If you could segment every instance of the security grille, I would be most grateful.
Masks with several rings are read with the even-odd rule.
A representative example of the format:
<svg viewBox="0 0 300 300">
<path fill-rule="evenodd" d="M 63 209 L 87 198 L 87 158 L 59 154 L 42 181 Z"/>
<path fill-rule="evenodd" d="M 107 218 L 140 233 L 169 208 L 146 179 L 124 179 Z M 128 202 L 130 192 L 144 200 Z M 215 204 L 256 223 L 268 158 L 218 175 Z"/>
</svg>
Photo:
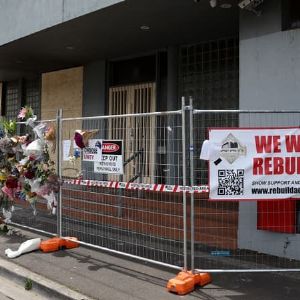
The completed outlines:
<svg viewBox="0 0 300 300">
<path fill-rule="evenodd" d="M 40 83 L 40 79 L 39 78 L 35 79 L 26 80 L 18 81 L 12 81 L 4 83 L 4 98 L 5 108 L 4 113 L 7 119 L 15 119 L 21 107 L 27 105 L 32 107 L 34 111 L 38 118 L 40 118 L 40 88 L 41 90 Z"/>
<path fill-rule="evenodd" d="M 239 42 L 237 38 L 230 38 L 213 41 L 209 41 L 194 45 L 182 46 L 180 54 L 180 84 L 181 94 L 187 98 L 192 97 L 195 109 L 201 109 L 205 110 L 212 109 L 238 109 L 239 103 Z M 238 120 L 229 114 L 220 116 L 218 120 L 212 120 L 208 115 L 203 115 L 202 118 L 197 120 L 197 125 L 195 125 L 195 142 L 194 146 L 197 157 L 199 157 L 201 145 L 198 141 L 203 141 L 207 136 L 207 130 L 205 128 L 212 126 L 222 127 L 226 126 L 231 127 L 238 126 Z M 205 184 L 208 183 L 206 162 L 195 160 L 195 170 L 196 174 L 195 178 L 197 183 Z"/>
<path fill-rule="evenodd" d="M 25 81 L 24 90 L 25 101 L 26 105 L 31 106 L 33 109 L 39 120 L 40 118 L 41 103 L 40 98 L 40 80 L 38 79 L 34 79 L 32 80 L 27 80 Z"/>
<path fill-rule="evenodd" d="M 17 115 L 20 108 L 20 96 L 19 85 L 18 81 L 16 81 L 6 82 L 5 89 L 4 99 L 5 103 L 5 115 L 7 119 L 15 119 Z"/>
<path fill-rule="evenodd" d="M 180 95 L 188 97 L 192 96 L 194 105 L 197 109 L 237 109 L 239 97 L 239 42 L 238 38 L 225 39 L 205 42 L 198 44 L 186 46 L 182 46 L 180 53 Z"/>
<path fill-rule="evenodd" d="M 126 141 L 124 156 L 128 162 L 125 166 L 125 179 L 128 180 L 141 179 L 141 174 L 143 174 L 143 180 L 149 181 L 151 176 L 153 178 L 154 170 L 155 144 L 155 129 L 154 118 L 147 116 L 148 117 L 134 118 L 118 118 L 110 120 L 110 139 L 121 139 Z M 145 84 L 133 85 L 118 87 L 111 87 L 109 93 L 109 115 L 135 114 L 141 114 L 155 111 L 155 83 L 147 83 Z"/>
</svg>

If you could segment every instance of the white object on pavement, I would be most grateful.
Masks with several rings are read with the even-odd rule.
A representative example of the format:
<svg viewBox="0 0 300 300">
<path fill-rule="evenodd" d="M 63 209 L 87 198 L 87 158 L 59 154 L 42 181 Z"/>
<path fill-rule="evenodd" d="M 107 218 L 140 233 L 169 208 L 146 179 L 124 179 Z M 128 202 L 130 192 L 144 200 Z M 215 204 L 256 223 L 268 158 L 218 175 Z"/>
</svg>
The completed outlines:
<svg viewBox="0 0 300 300">
<path fill-rule="evenodd" d="M 36 239 L 31 239 L 24 242 L 20 245 L 18 250 L 14 251 L 10 249 L 9 248 L 5 250 L 5 254 L 6 254 L 8 258 L 15 258 L 25 253 L 32 252 L 30 251 L 38 250 L 40 246 L 41 240 L 41 238 L 34 238 Z"/>
</svg>

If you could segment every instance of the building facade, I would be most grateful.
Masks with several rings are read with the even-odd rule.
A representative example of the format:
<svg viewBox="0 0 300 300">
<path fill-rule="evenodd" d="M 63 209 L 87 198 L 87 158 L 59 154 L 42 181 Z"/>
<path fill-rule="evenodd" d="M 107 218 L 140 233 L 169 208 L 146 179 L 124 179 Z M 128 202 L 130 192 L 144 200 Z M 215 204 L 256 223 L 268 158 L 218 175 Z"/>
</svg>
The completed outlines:
<svg viewBox="0 0 300 300">
<path fill-rule="evenodd" d="M 295 110 L 300 109 L 300 8 L 297 0 L 264 0 L 259 6 L 240 8 L 238 0 L 217 0 L 214 6 L 213 1 L 175 0 L 50 0 L 0 0 L 0 66 L 1 114 L 12 119 L 23 105 L 31 105 L 41 119 L 55 118 L 57 108 L 62 108 L 66 117 L 74 117 L 173 110 L 180 109 L 182 96 L 193 97 L 195 109 L 241 109 L 245 110 L 272 109 L 277 110 L 288 109 Z M 296 243 L 300 242 L 294 221 L 294 231 L 258 229 L 256 220 L 252 220 L 259 209 L 256 203 L 240 203 L 237 208 L 239 215 L 237 230 L 237 247 L 275 255 L 300 259 L 300 254 L 283 248 L 287 237 Z M 121 92 L 129 103 L 135 101 L 135 91 L 146 90 L 151 94 L 150 103 L 139 108 L 132 104 L 122 109 L 113 102 Z M 297 220 L 297 207 L 293 206 L 292 212 Z M 230 125 L 221 120 L 219 126 Z M 276 248 L 268 242 L 273 240 Z M 253 237 L 250 244 L 247 236 Z"/>
</svg>

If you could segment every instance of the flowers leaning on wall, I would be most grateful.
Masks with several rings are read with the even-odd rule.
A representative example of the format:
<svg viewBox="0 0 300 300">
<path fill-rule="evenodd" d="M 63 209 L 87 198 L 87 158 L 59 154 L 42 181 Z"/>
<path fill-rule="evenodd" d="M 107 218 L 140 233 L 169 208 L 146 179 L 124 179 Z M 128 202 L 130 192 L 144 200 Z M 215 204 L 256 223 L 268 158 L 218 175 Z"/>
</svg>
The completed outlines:
<svg viewBox="0 0 300 300">
<path fill-rule="evenodd" d="M 59 190 L 60 184 L 59 179 L 55 172 L 55 163 L 50 159 L 49 148 L 55 147 L 55 127 L 51 125 L 36 122 L 36 117 L 31 107 L 26 106 L 21 109 L 17 117 L 21 122 L 2 120 L 0 126 L 0 204 L 5 222 L 10 222 L 15 201 L 27 201 L 33 209 L 33 213 L 36 214 L 36 204 L 38 200 L 42 200 L 47 201 L 47 207 L 52 214 L 55 214 L 57 205 L 56 194 Z M 17 126 L 20 125 L 20 132 L 28 132 L 23 135 L 17 135 Z"/>
</svg>

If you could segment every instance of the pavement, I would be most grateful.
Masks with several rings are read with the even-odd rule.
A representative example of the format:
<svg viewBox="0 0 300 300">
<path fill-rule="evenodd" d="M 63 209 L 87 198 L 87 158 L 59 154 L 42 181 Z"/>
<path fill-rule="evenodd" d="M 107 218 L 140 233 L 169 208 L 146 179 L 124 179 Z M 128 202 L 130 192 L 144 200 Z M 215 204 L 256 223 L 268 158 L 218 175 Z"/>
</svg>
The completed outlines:
<svg viewBox="0 0 300 300">
<path fill-rule="evenodd" d="M 12 235 L 0 234 L 0 275 L 8 280 L 12 280 L 20 287 L 24 287 L 25 278 L 30 278 L 34 285 L 30 292 L 24 290 L 24 294 L 37 292 L 41 299 L 76 299 L 87 300 L 91 299 L 116 300 L 120 299 L 137 300 L 170 300 L 183 298 L 188 300 L 192 299 L 217 300 L 256 299 L 254 300 L 300 299 L 299 273 L 222 273 L 212 274 L 213 282 L 202 288 L 198 288 L 193 292 L 185 296 L 180 296 L 170 293 L 166 289 L 166 284 L 169 279 L 175 277 L 178 271 L 111 254 L 81 246 L 75 249 L 63 250 L 51 253 L 44 253 L 38 250 L 13 259 L 8 259 L 3 251 L 8 248 L 16 250 L 22 242 L 29 239 L 39 237 L 46 239 L 50 238 L 28 231 L 20 230 Z M 3 287 L 1 283 L 0 288 L 1 294 Z M 27 298 L 22 296 L 22 300 Z"/>
<path fill-rule="evenodd" d="M 25 292 L 24 289 L 24 284 L 23 286 L 8 278 L 6 276 L 0 275 L 0 280 L 1 284 L 0 291 L 0 300 L 10 300 L 14 299 L 31 300 L 42 300 L 47 299 L 46 296 L 40 293 L 35 290 L 29 290 Z"/>
</svg>

